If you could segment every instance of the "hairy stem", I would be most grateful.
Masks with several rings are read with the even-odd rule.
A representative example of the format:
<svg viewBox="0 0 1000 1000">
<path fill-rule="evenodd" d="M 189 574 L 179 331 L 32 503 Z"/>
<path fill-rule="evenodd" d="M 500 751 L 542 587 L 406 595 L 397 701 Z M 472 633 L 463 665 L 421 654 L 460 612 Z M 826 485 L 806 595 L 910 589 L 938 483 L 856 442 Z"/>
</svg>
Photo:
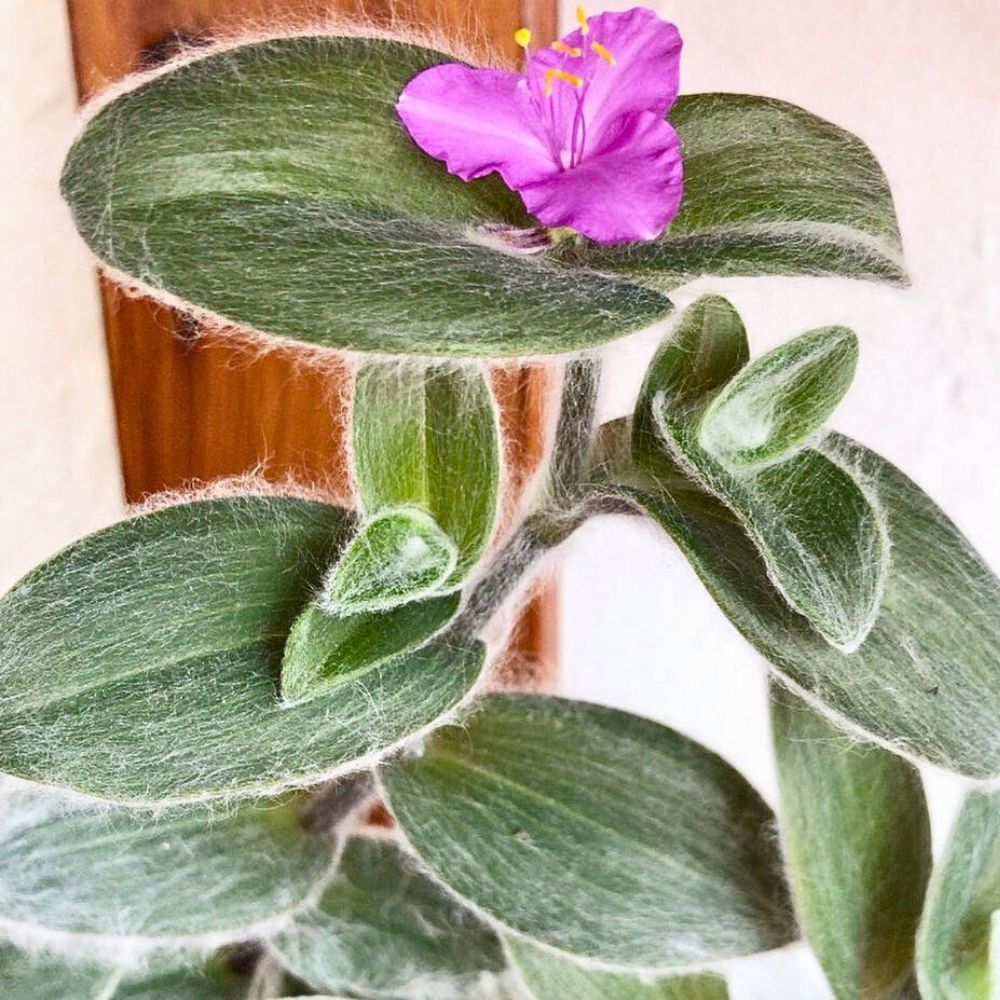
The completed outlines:
<svg viewBox="0 0 1000 1000">
<path fill-rule="evenodd" d="M 587 470 L 592 441 L 597 398 L 600 381 L 600 363 L 596 358 L 584 357 L 571 360 L 565 366 L 562 385 L 560 407 L 546 493 L 550 501 L 560 505 L 571 500 L 578 492 Z"/>
<path fill-rule="evenodd" d="M 638 513 L 634 507 L 600 489 L 580 493 L 578 488 L 577 502 L 571 507 L 552 507 L 543 509 L 525 519 L 503 547 L 493 562 L 489 571 L 473 589 L 454 626 L 463 636 L 474 637 L 481 631 L 504 602 L 517 588 L 525 575 L 541 557 L 564 542 L 589 518 L 598 514 L 622 513 L 629 514 Z"/>
<path fill-rule="evenodd" d="M 472 636 L 478 634 L 518 584 L 530 567 L 544 554 L 565 540 L 587 516 L 582 505 L 574 509 L 587 470 L 600 376 L 599 362 L 592 358 L 578 358 L 568 362 L 564 371 L 557 427 L 542 509 L 528 516 L 504 545 L 487 574 L 472 591 L 455 627 L 461 634 Z"/>
</svg>

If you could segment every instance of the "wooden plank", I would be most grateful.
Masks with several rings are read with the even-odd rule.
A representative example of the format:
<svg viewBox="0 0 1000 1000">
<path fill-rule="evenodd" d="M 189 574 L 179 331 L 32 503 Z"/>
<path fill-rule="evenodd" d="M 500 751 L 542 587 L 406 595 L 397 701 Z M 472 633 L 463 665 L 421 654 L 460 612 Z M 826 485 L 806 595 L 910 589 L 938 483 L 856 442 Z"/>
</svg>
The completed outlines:
<svg viewBox="0 0 1000 1000">
<path fill-rule="evenodd" d="M 343 416 L 350 387 L 347 364 L 317 370 L 281 352 L 258 357 L 226 340 L 201 333 L 193 319 L 145 299 L 129 298 L 105 280 L 101 283 L 105 323 L 126 498 L 133 503 L 150 494 L 256 470 L 273 482 L 291 478 L 320 485 L 332 500 L 350 502 L 345 460 L 346 425 Z M 437 28 L 478 48 L 493 47 L 513 62 L 519 55 L 512 33 L 524 24 L 542 41 L 555 37 L 556 0 L 476 0 L 154 0 L 67 0 L 79 95 L 83 101 L 129 73 L 160 64 L 187 47 L 261 27 L 299 28 L 336 17 L 363 18 L 380 26 Z M 493 384 L 502 408 L 507 459 L 513 487 L 519 492 L 543 457 L 551 372 L 539 365 L 496 370 Z M 550 590 L 527 608 L 511 661 L 534 664 L 527 683 L 551 683 L 555 664 L 554 595 Z"/>
</svg>

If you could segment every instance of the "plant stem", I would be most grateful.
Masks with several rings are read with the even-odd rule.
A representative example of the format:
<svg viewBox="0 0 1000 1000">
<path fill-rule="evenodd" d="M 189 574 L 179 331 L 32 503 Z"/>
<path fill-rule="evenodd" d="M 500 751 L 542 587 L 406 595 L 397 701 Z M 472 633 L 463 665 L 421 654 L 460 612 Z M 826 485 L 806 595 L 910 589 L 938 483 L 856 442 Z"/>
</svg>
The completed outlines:
<svg viewBox="0 0 1000 1000">
<path fill-rule="evenodd" d="M 564 369 L 558 418 L 547 482 L 542 494 L 542 508 L 526 518 L 508 540 L 494 560 L 489 572 L 474 588 L 454 627 L 464 635 L 474 636 L 482 629 L 532 565 L 545 553 L 565 540 L 587 516 L 582 510 L 573 510 L 587 469 L 600 376 L 599 362 L 592 358 L 582 357 L 568 361 Z"/>
<path fill-rule="evenodd" d="M 572 500 L 578 492 L 586 473 L 592 442 L 597 397 L 600 381 L 600 361 L 592 357 L 581 357 L 568 361 L 564 370 L 559 413 L 546 493 L 548 500 L 560 505 Z"/>
<path fill-rule="evenodd" d="M 489 571 L 473 589 L 454 626 L 459 633 L 468 637 L 475 637 L 520 583 L 535 562 L 568 539 L 590 517 L 600 514 L 637 514 L 634 507 L 600 489 L 583 493 L 578 488 L 576 503 L 571 507 L 548 507 L 529 516 L 507 541 L 493 562 Z"/>
<path fill-rule="evenodd" d="M 493 562 L 487 575 L 481 579 L 471 592 L 465 606 L 455 622 L 455 629 L 464 636 L 473 637 L 479 633 L 510 594 L 533 563 L 558 542 L 548 542 L 548 533 L 539 530 L 544 515 L 536 514 L 528 517 L 507 541 Z"/>
</svg>

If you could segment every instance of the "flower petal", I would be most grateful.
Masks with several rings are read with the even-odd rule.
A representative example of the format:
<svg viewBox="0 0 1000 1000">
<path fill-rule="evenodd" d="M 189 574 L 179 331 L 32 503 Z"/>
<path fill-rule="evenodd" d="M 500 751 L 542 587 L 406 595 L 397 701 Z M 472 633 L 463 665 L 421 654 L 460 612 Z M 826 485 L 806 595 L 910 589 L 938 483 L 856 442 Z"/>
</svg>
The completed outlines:
<svg viewBox="0 0 1000 1000">
<path fill-rule="evenodd" d="M 622 118 L 616 126 L 606 131 L 604 148 L 596 151 L 578 166 L 521 188 L 521 195 L 528 210 L 549 227 L 568 226 L 601 243 L 610 244 L 649 240 L 659 235 L 677 213 L 682 197 L 683 173 L 679 137 L 671 125 L 654 111 Z"/>
<path fill-rule="evenodd" d="M 445 161 L 448 171 L 468 181 L 496 170 L 513 189 L 545 177 L 559 168 L 550 152 L 546 135 L 533 109 L 523 78 L 515 72 L 493 69 L 474 69 L 455 62 L 429 68 L 410 81 L 401 94 L 395 108 L 410 135 L 419 147 L 431 156 Z"/>
<path fill-rule="evenodd" d="M 553 131 L 561 138 L 566 149 L 572 148 L 572 132 L 577 115 L 578 100 L 582 99 L 586 131 L 585 156 L 602 142 L 603 133 L 620 117 L 650 110 L 664 117 L 677 98 L 682 41 L 678 29 L 647 8 L 637 7 L 625 12 L 607 12 L 588 19 L 588 32 L 578 29 L 561 39 L 562 51 L 551 47 L 541 49 L 531 57 L 527 70 L 529 85 L 536 106 L 545 108 L 544 114 L 550 115 Z M 550 96 L 546 96 L 547 75 L 552 69 L 578 77 L 585 82 L 580 88 L 557 78 L 553 83 Z"/>
</svg>

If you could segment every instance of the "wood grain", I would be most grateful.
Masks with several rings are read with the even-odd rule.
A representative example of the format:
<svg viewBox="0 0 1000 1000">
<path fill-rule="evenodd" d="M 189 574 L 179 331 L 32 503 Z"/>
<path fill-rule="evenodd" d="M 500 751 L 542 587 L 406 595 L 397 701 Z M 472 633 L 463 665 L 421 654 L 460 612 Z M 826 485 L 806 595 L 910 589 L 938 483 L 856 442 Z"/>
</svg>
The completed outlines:
<svg viewBox="0 0 1000 1000">
<path fill-rule="evenodd" d="M 272 482 L 290 478 L 321 486 L 333 501 L 351 502 L 345 458 L 348 365 L 320 370 L 299 364 L 286 354 L 255 356 L 227 341 L 202 332 L 192 318 L 147 300 L 127 297 L 108 281 L 102 281 L 102 298 L 125 493 L 132 503 L 152 493 L 256 470 Z M 512 33 L 524 24 L 542 41 L 556 37 L 556 0 L 145 0 L 66 0 L 81 102 L 133 71 L 161 64 L 186 47 L 260 28 L 299 28 L 337 17 L 361 18 L 381 26 L 437 28 L 473 47 L 491 48 L 513 61 L 519 56 Z M 513 493 L 520 492 L 544 454 L 552 374 L 543 366 L 497 369 L 493 386 L 502 408 L 506 455 Z M 527 608 L 509 662 L 531 665 L 525 683 L 550 686 L 555 665 L 555 596 L 550 590 Z"/>
</svg>

